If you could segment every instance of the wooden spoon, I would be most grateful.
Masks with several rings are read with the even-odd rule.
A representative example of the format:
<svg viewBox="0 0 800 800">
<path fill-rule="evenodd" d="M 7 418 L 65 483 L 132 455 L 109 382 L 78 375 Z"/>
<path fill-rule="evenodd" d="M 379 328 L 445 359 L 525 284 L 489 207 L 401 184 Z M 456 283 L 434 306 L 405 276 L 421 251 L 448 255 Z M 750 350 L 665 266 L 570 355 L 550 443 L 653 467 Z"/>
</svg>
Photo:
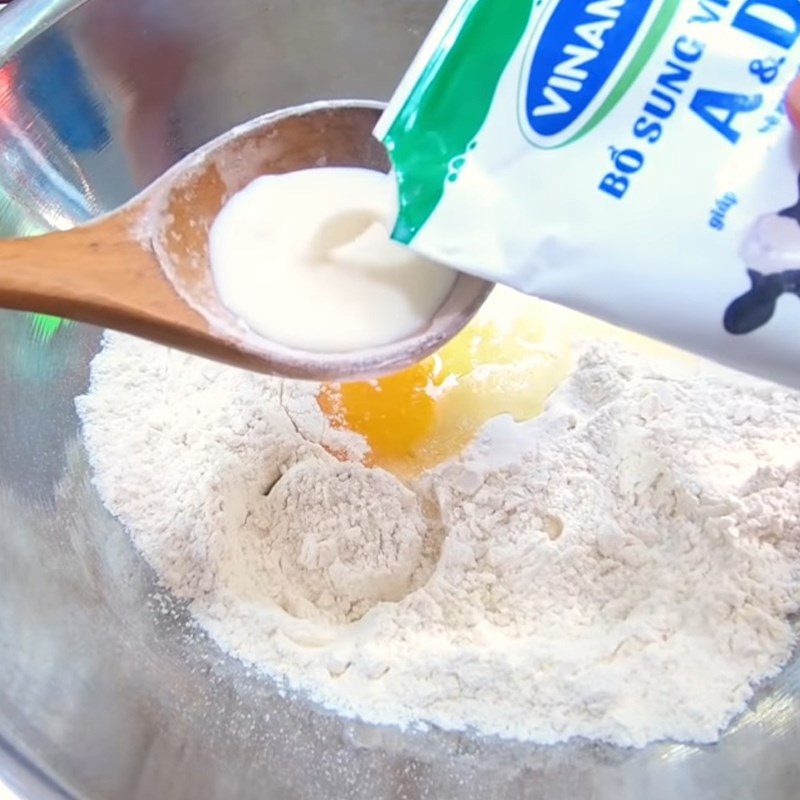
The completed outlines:
<svg viewBox="0 0 800 800">
<path fill-rule="evenodd" d="M 319 353 L 292 348 L 268 340 L 249 329 L 221 304 L 214 286 L 207 253 L 209 227 L 228 198 L 258 176 L 318 166 L 357 166 L 387 171 L 389 165 L 383 146 L 371 136 L 382 107 L 374 103 L 338 102 L 303 106 L 267 115 L 225 134 L 176 164 L 165 175 L 117 211 L 71 230 L 27 238 L 0 240 L 0 306 L 61 316 L 119 330 L 230 364 L 272 374 L 317 380 L 374 376 L 402 368 L 432 353 L 465 325 L 487 297 L 492 285 L 478 278 L 462 275 L 427 328 L 401 341 L 355 353 Z"/>
</svg>

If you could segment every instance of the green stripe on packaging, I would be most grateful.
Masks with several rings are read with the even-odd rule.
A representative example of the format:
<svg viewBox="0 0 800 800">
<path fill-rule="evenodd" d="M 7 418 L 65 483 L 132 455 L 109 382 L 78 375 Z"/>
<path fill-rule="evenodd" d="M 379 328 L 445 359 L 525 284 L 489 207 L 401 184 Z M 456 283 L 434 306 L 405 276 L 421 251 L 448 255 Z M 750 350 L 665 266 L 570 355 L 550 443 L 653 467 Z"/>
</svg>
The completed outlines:
<svg viewBox="0 0 800 800">
<path fill-rule="evenodd" d="M 453 180 L 487 117 L 500 77 L 520 42 L 531 16 L 535 0 L 468 0 L 459 11 L 384 139 L 397 176 L 400 197 L 398 218 L 392 237 L 409 244 L 441 201 L 448 180 Z"/>
</svg>

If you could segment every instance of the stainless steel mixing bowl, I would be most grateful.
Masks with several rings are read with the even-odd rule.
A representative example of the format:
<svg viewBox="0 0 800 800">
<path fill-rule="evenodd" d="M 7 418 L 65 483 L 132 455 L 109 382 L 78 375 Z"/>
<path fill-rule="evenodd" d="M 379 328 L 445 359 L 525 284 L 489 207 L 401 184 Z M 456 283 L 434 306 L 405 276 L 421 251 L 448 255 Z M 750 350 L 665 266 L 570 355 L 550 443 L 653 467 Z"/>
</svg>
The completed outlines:
<svg viewBox="0 0 800 800">
<path fill-rule="evenodd" d="M 22 796 L 157 800 L 393 798 L 660 800 L 668 798 L 790 800 L 800 797 L 800 674 L 796 662 L 759 694 L 756 703 L 714 747 L 658 745 L 637 752 L 578 743 L 556 748 L 515 745 L 436 731 L 409 733 L 339 719 L 245 670 L 190 627 L 186 610 L 161 592 L 119 525 L 106 513 L 90 484 L 72 399 L 86 389 L 89 361 L 98 348 L 100 331 L 6 312 L 0 320 L 0 776 Z M 0 228 L 4 236 L 66 226 L 117 204 L 183 154 L 234 124 L 273 108 L 326 97 L 387 98 L 442 3 L 435 0 L 94 0 L 75 2 L 17 0 L 0 15 L 0 47 L 9 61 L 0 73 Z"/>
</svg>

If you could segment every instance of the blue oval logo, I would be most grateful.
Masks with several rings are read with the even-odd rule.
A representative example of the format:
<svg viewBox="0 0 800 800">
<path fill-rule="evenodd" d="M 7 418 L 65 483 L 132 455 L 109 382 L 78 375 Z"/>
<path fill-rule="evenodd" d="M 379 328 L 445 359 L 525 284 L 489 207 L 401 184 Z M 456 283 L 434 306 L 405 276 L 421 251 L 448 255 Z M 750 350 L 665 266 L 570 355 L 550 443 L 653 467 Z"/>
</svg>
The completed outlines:
<svg viewBox="0 0 800 800">
<path fill-rule="evenodd" d="M 523 94 L 525 118 L 533 139 L 546 140 L 552 147 L 553 139 L 562 140 L 574 131 L 576 121 L 595 111 L 603 89 L 631 46 L 656 0 L 559 0 L 531 44 L 527 86 Z"/>
</svg>

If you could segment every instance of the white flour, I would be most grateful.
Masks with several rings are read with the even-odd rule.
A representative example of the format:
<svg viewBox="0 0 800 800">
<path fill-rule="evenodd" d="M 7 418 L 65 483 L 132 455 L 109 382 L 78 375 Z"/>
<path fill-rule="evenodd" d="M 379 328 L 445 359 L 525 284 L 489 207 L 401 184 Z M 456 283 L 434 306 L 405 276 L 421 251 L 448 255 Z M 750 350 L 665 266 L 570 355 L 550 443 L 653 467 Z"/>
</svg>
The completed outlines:
<svg viewBox="0 0 800 800">
<path fill-rule="evenodd" d="M 258 531 L 267 533 L 259 548 L 260 580 L 271 587 L 271 594 L 277 603 L 295 617 L 312 619 L 320 618 L 342 623 L 355 621 L 380 601 L 399 601 L 428 578 L 433 567 L 431 548 L 426 546 L 428 528 L 416 496 L 383 470 L 310 459 L 296 465 L 280 478 L 264 500 L 252 506 L 252 523 Z"/>
<path fill-rule="evenodd" d="M 788 620 L 800 598 L 800 396 L 764 385 L 715 377 L 675 377 L 607 344 L 589 351 L 538 418 L 522 425 L 494 419 L 463 455 L 406 487 L 388 473 L 336 461 L 317 443 L 332 435 L 311 400 L 311 388 L 226 368 L 112 333 L 93 364 L 91 393 L 77 400 L 99 493 L 169 589 L 190 601 L 194 615 L 224 649 L 337 711 L 381 723 L 427 723 L 552 743 L 579 735 L 630 746 L 662 738 L 711 742 L 751 696 L 753 684 L 775 673 L 791 654 L 795 636 Z"/>
</svg>

